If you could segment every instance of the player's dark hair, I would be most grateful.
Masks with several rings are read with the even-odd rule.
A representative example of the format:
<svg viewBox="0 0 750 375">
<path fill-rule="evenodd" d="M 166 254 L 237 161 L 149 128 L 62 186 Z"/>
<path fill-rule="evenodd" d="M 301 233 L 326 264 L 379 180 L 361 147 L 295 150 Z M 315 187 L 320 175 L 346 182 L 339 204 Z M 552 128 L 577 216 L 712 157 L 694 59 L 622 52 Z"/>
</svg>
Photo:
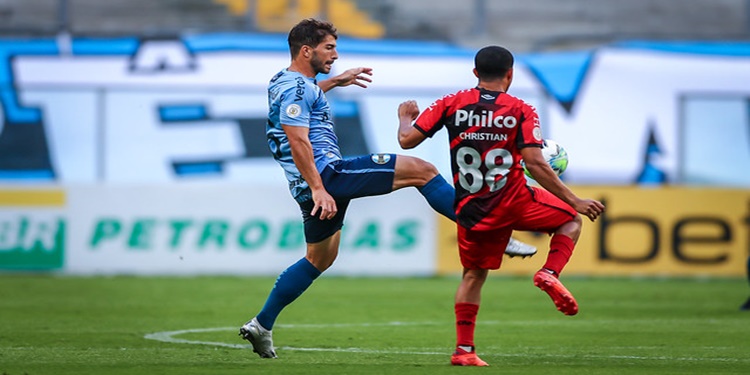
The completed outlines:
<svg viewBox="0 0 750 375">
<path fill-rule="evenodd" d="M 314 48 L 320 44 L 325 38 L 327 35 L 331 35 L 337 40 L 337 31 L 331 22 L 317 20 L 312 18 L 308 18 L 301 21 L 291 29 L 288 36 L 288 40 L 290 51 L 292 58 L 296 57 L 303 45 L 306 45 Z"/>
<path fill-rule="evenodd" d="M 488 46 L 479 50 L 475 56 L 475 66 L 479 78 L 483 80 L 491 80 L 501 78 L 513 67 L 514 61 L 512 53 L 505 48 L 498 46 Z"/>
</svg>

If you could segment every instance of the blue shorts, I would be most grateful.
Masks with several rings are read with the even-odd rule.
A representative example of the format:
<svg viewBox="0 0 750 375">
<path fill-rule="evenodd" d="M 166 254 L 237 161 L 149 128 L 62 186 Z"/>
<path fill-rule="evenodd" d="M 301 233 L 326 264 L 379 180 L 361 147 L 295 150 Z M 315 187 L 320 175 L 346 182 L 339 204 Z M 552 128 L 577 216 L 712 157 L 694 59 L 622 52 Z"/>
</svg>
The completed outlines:
<svg viewBox="0 0 750 375">
<path fill-rule="evenodd" d="M 343 227 L 343 220 L 350 200 L 355 198 L 387 194 L 391 192 L 393 186 L 396 158 L 396 154 L 372 154 L 363 156 L 336 161 L 326 166 L 324 170 L 320 173 L 324 186 L 329 194 L 335 199 L 338 211 L 332 219 L 323 220 L 310 214 L 314 206 L 313 200 L 309 200 L 299 203 L 302 213 L 306 243 L 316 243 L 322 241 L 334 234 Z"/>
</svg>

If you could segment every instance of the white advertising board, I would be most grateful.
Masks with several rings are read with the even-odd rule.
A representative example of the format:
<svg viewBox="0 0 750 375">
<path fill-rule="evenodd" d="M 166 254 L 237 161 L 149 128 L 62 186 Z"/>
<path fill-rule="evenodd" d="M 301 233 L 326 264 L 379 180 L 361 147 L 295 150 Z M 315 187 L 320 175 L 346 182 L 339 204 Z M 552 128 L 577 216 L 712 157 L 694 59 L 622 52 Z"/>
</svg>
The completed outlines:
<svg viewBox="0 0 750 375">
<path fill-rule="evenodd" d="M 67 238 L 64 271 L 75 274 L 205 274 L 276 275 L 305 255 L 305 245 L 300 210 L 284 186 L 208 185 L 192 185 L 179 187 L 119 186 L 75 186 L 68 189 L 66 210 Z M 415 189 L 406 189 L 388 195 L 354 200 L 349 206 L 343 232 L 339 257 L 328 273 L 342 275 L 432 275 L 435 271 L 434 224 L 435 214 Z"/>
</svg>

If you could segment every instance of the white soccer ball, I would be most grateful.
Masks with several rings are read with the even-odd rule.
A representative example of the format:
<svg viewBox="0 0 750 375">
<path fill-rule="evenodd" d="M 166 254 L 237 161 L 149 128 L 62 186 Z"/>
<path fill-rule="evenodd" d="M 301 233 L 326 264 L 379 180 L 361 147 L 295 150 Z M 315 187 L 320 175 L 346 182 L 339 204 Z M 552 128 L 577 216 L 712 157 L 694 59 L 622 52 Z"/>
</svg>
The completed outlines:
<svg viewBox="0 0 750 375">
<path fill-rule="evenodd" d="M 569 161 L 567 152 L 562 146 L 553 140 L 546 139 L 543 141 L 542 154 L 543 156 L 554 172 L 559 176 L 566 170 Z M 533 178 L 526 168 L 525 164 L 522 162 L 524 172 L 528 177 Z"/>
</svg>

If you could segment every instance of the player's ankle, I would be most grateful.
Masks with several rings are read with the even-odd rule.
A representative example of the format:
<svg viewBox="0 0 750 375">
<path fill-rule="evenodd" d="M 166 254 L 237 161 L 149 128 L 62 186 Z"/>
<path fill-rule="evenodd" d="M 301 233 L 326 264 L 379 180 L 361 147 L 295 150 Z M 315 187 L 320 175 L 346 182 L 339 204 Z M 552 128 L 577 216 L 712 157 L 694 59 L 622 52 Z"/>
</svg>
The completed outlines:
<svg viewBox="0 0 750 375">
<path fill-rule="evenodd" d="M 556 277 L 559 277 L 559 274 L 555 271 L 551 269 L 543 267 L 540 271 L 542 271 L 550 274 Z"/>
<path fill-rule="evenodd" d="M 456 348 L 455 353 L 458 354 L 464 354 L 471 353 L 475 351 L 475 347 L 472 345 L 457 345 Z"/>
</svg>

